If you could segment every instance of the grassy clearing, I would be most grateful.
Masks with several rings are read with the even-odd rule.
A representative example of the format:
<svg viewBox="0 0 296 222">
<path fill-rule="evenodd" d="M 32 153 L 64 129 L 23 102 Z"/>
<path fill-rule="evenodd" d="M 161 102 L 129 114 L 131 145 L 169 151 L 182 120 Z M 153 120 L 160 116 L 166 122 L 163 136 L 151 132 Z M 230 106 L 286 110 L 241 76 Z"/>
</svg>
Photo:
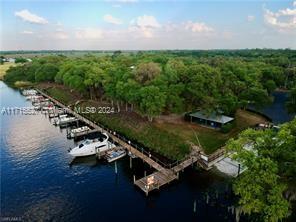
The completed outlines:
<svg viewBox="0 0 296 222">
<path fill-rule="evenodd" d="M 14 84 L 14 86 L 18 88 L 29 87 L 35 85 L 31 82 L 27 81 L 16 81 Z"/>
<path fill-rule="evenodd" d="M 267 122 L 264 118 L 256 114 L 246 111 L 242 110 L 238 110 L 235 117 L 235 126 L 229 133 L 225 134 L 219 131 L 212 129 L 200 126 L 196 124 L 192 124 L 188 123 L 180 124 L 165 123 L 157 124 L 158 127 L 169 132 L 174 133 L 180 136 L 184 140 L 189 141 L 195 144 L 200 144 L 206 153 L 208 154 L 212 153 L 221 147 L 225 145 L 226 141 L 231 138 L 236 136 L 243 130 L 258 123 Z"/>
<path fill-rule="evenodd" d="M 8 67 L 15 66 L 15 63 L 7 62 L 1 65 L 0 66 L 0 80 L 3 80 L 4 77 L 6 73 L 6 71 L 10 68 Z"/>
</svg>

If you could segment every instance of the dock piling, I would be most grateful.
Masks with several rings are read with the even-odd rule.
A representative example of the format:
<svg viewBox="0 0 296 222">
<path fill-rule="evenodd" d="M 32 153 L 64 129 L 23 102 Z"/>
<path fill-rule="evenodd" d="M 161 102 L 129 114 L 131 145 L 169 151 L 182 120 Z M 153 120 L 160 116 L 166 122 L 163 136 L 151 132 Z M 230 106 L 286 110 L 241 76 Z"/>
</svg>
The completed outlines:
<svg viewBox="0 0 296 222">
<path fill-rule="evenodd" d="M 115 161 L 115 174 L 119 173 L 118 172 L 117 167 L 117 161 Z"/>
</svg>

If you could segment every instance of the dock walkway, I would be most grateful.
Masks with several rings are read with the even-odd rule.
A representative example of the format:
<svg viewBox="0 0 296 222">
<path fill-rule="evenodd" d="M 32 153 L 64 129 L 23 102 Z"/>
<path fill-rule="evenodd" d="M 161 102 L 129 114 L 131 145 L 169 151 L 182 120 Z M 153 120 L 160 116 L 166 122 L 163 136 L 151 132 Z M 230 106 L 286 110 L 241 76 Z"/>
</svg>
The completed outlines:
<svg viewBox="0 0 296 222">
<path fill-rule="evenodd" d="M 134 179 L 134 184 L 142 190 L 148 195 L 149 192 L 153 190 L 158 189 L 162 186 L 167 184 L 179 178 L 179 172 L 184 170 L 187 167 L 197 162 L 201 167 L 203 162 L 200 157 L 200 151 L 197 149 L 193 149 L 191 153 L 181 161 L 177 161 L 175 164 L 171 164 L 167 165 L 163 163 L 158 159 L 153 156 L 148 152 L 143 149 L 139 149 L 139 147 L 134 147 L 131 142 L 122 137 L 111 130 L 107 129 L 103 126 L 99 126 L 99 124 L 95 123 L 75 112 L 57 100 L 38 89 L 36 89 L 40 94 L 49 99 L 57 105 L 67 110 L 68 113 L 74 116 L 81 121 L 92 127 L 94 130 L 99 131 L 103 133 L 108 133 L 109 137 L 115 142 L 133 154 L 137 157 L 141 159 L 156 170 L 156 172 L 137 180 Z"/>
</svg>

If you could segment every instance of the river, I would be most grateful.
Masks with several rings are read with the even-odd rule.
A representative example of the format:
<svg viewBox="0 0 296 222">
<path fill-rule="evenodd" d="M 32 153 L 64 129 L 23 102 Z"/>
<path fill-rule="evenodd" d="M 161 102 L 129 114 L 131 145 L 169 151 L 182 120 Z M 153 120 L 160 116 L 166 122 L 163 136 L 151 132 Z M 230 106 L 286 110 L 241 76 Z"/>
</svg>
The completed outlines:
<svg viewBox="0 0 296 222">
<path fill-rule="evenodd" d="M 68 148 L 74 146 L 74 141 L 66 139 L 66 130 L 53 126 L 47 116 L 43 114 L 33 115 L 8 115 L 1 113 L 1 214 L 2 220 L 29 221 L 137 221 L 235 221 L 235 217 L 231 212 L 231 207 L 234 202 L 230 187 L 230 179 L 213 172 L 207 172 L 190 167 L 180 174 L 180 179 L 146 196 L 143 192 L 133 185 L 133 174 L 138 178 L 143 176 L 145 170 L 153 171 L 139 159 L 134 159 L 132 169 L 130 169 L 128 157 L 117 161 L 118 174 L 115 174 L 114 163 L 108 164 L 103 161 L 98 161 L 93 157 L 81 159 L 72 165 L 68 165 L 72 159 L 67 152 Z M 17 91 L 0 82 L 1 102 L 1 109 L 9 107 L 27 107 L 32 105 Z"/>
</svg>

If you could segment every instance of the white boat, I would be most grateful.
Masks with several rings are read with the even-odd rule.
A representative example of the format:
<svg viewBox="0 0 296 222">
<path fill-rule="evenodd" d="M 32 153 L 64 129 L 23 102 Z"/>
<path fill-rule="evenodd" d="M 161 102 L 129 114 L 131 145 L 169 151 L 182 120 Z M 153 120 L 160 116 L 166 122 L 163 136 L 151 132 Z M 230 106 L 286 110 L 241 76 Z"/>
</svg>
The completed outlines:
<svg viewBox="0 0 296 222">
<path fill-rule="evenodd" d="M 27 101 L 28 100 L 31 100 L 32 101 L 36 99 L 38 97 L 34 95 L 29 95 L 25 97 Z"/>
<path fill-rule="evenodd" d="M 70 132 L 70 138 L 73 138 L 81 133 L 88 131 L 90 131 L 90 128 L 87 126 L 82 126 L 84 127 L 75 128 L 77 129 L 72 129 Z"/>
<path fill-rule="evenodd" d="M 106 157 L 106 158 L 109 163 L 117 160 L 125 156 L 126 155 L 126 151 L 122 148 L 120 149 L 109 151 L 107 152 Z"/>
<path fill-rule="evenodd" d="M 73 122 L 77 120 L 75 117 L 62 117 L 64 118 L 59 118 L 56 123 L 56 125 L 62 125 Z"/>
<path fill-rule="evenodd" d="M 104 152 L 112 148 L 112 147 L 108 141 L 109 137 L 106 133 L 103 133 L 103 137 L 101 138 L 91 139 L 87 139 L 82 142 L 82 143 L 70 150 L 69 149 L 69 154 L 75 157 L 79 157 L 86 156 L 94 155 L 97 153 Z"/>
<path fill-rule="evenodd" d="M 38 103 L 44 101 L 44 97 L 43 96 L 35 95 L 36 96 L 32 96 L 31 99 L 32 103 L 36 103 L 37 102 Z"/>
<path fill-rule="evenodd" d="M 29 90 L 23 90 L 22 93 L 24 96 L 35 95 L 37 94 L 37 91 L 33 89 Z"/>
<path fill-rule="evenodd" d="M 49 106 L 43 106 L 42 109 L 44 111 L 48 111 L 49 112 L 55 109 L 54 108 L 52 105 L 47 105 Z"/>
<path fill-rule="evenodd" d="M 77 120 L 75 117 L 68 117 L 68 115 L 66 114 L 62 115 L 58 115 L 60 116 L 58 117 L 53 120 L 53 124 L 56 125 L 62 125 L 73 122 Z"/>
<path fill-rule="evenodd" d="M 58 113 L 52 112 L 54 113 L 49 113 L 49 118 L 59 117 L 58 116 L 60 115 Z"/>
</svg>

